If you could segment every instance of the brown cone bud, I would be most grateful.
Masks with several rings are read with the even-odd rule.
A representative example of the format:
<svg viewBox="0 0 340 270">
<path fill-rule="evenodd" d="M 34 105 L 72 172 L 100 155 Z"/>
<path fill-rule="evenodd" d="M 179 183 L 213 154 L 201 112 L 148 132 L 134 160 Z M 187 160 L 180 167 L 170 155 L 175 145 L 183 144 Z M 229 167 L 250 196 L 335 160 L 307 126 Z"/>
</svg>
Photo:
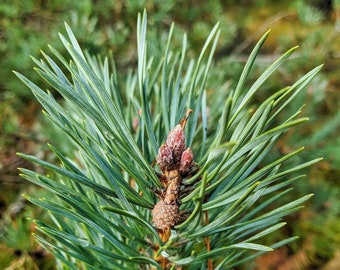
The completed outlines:
<svg viewBox="0 0 340 270">
<path fill-rule="evenodd" d="M 172 228 L 175 225 L 180 221 L 179 206 L 175 204 L 167 204 L 162 200 L 155 205 L 155 206 L 152 212 L 153 217 L 153 221 L 157 229 L 162 230 L 164 230 L 168 228 Z"/>
<path fill-rule="evenodd" d="M 179 171 L 182 174 L 184 174 L 190 171 L 194 157 L 193 158 L 193 153 L 191 149 L 189 148 L 188 148 L 182 153 L 181 157 Z"/>
<path fill-rule="evenodd" d="M 166 144 L 172 152 L 174 162 L 177 163 L 179 162 L 183 151 L 185 146 L 185 137 L 184 132 L 181 126 L 182 125 L 177 125 L 174 129 L 170 131 L 166 140 Z"/>
<path fill-rule="evenodd" d="M 169 147 L 165 144 L 164 144 L 162 145 L 161 145 L 158 152 L 157 163 L 159 167 L 162 171 L 168 171 L 172 169 L 173 167 L 173 157 L 172 152 Z"/>
</svg>

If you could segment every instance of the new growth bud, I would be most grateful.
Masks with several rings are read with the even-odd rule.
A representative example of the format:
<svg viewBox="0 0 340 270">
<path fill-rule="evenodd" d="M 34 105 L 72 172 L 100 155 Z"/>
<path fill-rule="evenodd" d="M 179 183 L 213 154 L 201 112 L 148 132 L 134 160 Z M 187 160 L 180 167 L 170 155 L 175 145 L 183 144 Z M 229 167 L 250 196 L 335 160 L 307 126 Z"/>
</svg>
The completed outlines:
<svg viewBox="0 0 340 270">
<path fill-rule="evenodd" d="M 193 159 L 194 159 L 192 150 L 189 148 L 188 148 L 182 153 L 181 157 L 180 162 L 179 172 L 182 174 L 185 174 L 189 172 L 192 166 Z"/>
<path fill-rule="evenodd" d="M 172 152 L 173 159 L 175 164 L 179 162 L 181 158 L 181 156 L 185 146 L 185 135 L 182 127 L 180 126 L 182 125 L 177 125 L 174 129 L 170 131 L 166 140 L 166 144 L 168 147 Z"/>
<path fill-rule="evenodd" d="M 163 144 L 159 149 L 158 153 L 157 162 L 158 165 L 161 170 L 163 171 L 167 170 L 168 171 L 172 169 L 173 165 L 173 157 L 172 152 L 169 147 L 165 144 Z"/>
</svg>

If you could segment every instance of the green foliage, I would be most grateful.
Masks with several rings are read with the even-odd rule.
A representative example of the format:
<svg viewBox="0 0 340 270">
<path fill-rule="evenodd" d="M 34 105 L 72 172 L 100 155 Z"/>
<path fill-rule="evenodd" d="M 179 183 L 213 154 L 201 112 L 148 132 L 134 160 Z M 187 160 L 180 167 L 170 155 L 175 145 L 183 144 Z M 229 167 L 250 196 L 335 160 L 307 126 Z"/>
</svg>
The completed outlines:
<svg viewBox="0 0 340 270">
<path fill-rule="evenodd" d="M 214 4 L 214 13 L 211 17 L 211 6 L 206 2 L 193 5 L 187 3 L 183 12 L 178 12 L 177 6 L 182 4 L 179 0 L 164 1 L 135 0 L 99 1 L 84 0 L 74 1 L 58 1 L 54 0 L 44 1 L 28 0 L 24 2 L 4 0 L 0 6 L 0 59 L 0 77 L 4 79 L 0 83 L 0 115 L 6 115 L 0 121 L 0 125 L 4 144 L 0 144 L 0 149 L 6 147 L 6 140 L 11 136 L 10 132 L 17 133 L 22 132 L 23 126 L 36 117 L 36 110 L 29 113 L 23 113 L 27 106 L 34 102 L 29 92 L 16 79 L 12 72 L 14 70 L 25 73 L 30 70 L 29 56 L 38 57 L 40 49 L 46 49 L 48 44 L 63 53 L 67 52 L 58 41 L 58 32 L 64 31 L 63 22 L 67 21 L 77 34 L 77 38 L 82 47 L 91 54 L 103 54 L 110 50 L 116 55 L 115 59 L 117 67 L 125 74 L 127 67 L 133 65 L 137 58 L 135 51 L 135 38 L 136 28 L 135 19 L 139 11 L 146 7 L 152 15 L 148 23 L 152 26 L 149 32 L 149 37 L 152 42 L 154 55 L 161 57 L 161 45 L 164 40 L 159 38 L 164 29 L 168 29 L 169 24 L 175 19 L 178 23 L 178 29 L 194 26 L 195 30 L 195 44 L 188 44 L 188 50 L 195 51 L 197 44 L 201 44 L 209 32 L 212 25 L 219 21 L 226 23 L 230 26 L 222 30 L 226 37 L 220 40 L 220 44 L 229 44 L 236 33 L 236 27 L 229 17 L 222 13 L 222 4 L 217 0 Z M 29 78 L 40 87 L 46 87 L 34 71 Z M 181 47 L 181 38 L 175 30 L 177 46 Z M 188 10 L 194 13 L 193 20 L 188 20 Z M 21 119 L 21 115 L 27 115 L 29 119 Z M 28 126 L 30 131 L 34 130 L 32 126 Z M 198 24 L 195 20 L 204 22 Z M 39 127 L 37 132 L 41 132 Z"/>
<path fill-rule="evenodd" d="M 299 18 L 302 23 L 307 26 L 313 26 L 318 24 L 324 19 L 324 15 L 320 10 L 315 7 L 301 1 L 296 3 L 297 11 Z"/>
<path fill-rule="evenodd" d="M 27 206 L 23 201 L 21 196 L 15 203 L 12 203 L 8 210 L 2 214 L 2 218 L 0 221 L 0 248 L 1 252 L 0 257 L 0 269 L 54 269 L 54 265 L 55 263 L 51 255 L 46 252 L 34 239 L 32 235 L 33 228 L 32 221 L 27 217 L 34 215 L 33 212 L 36 213 L 36 209 L 33 205 Z M 41 220 L 45 215 L 41 213 Z M 26 211 L 22 211 L 24 207 Z"/>
<path fill-rule="evenodd" d="M 159 31 L 168 25 L 170 17 L 176 17 L 185 24 L 189 24 L 196 20 L 201 20 L 211 11 L 211 5 L 206 3 L 192 6 L 188 4 L 192 13 L 192 20 L 188 20 L 188 12 L 184 10 L 176 15 L 178 10 L 176 6 L 180 4 L 178 0 L 164 1 L 134 0 L 121 1 L 101 1 L 94 3 L 90 0 L 70 1 L 60 1 L 52 0 L 47 2 L 34 0 L 20 1 L 14 1 L 4 0 L 0 7 L 0 14 L 3 19 L 0 22 L 1 29 L 0 52 L 1 59 L 0 74 L 1 78 L 13 78 L 10 70 L 17 70 L 21 71 L 28 70 L 30 64 L 28 60 L 29 55 L 37 56 L 40 48 L 45 48 L 47 43 L 55 47 L 59 46 L 56 33 L 63 30 L 63 21 L 68 21 L 72 27 L 78 34 L 78 39 L 84 48 L 92 53 L 102 53 L 109 49 L 122 56 L 118 59 L 125 66 L 127 61 L 134 61 L 133 54 L 134 46 L 133 42 L 129 42 L 132 35 L 136 30 L 134 21 L 138 12 L 144 8 L 148 8 L 149 12 L 154 14 L 149 23 L 156 26 Z M 222 16 L 222 6 L 219 0 L 214 2 L 213 16 L 201 23 L 196 23 L 194 28 L 198 30 L 204 28 L 204 32 L 198 31 L 195 36 L 199 37 L 200 43 L 207 34 L 211 25 L 220 20 L 225 23 L 228 19 L 229 28 L 222 30 L 227 34 L 235 32 L 235 27 L 227 16 Z M 27 92 L 13 79 L 1 81 L 1 89 L 8 91 L 15 92 L 19 97 L 29 99 Z M 32 80 L 38 83 L 38 77 L 32 74 Z M 230 42 L 226 35 L 224 42 Z M 130 43 L 132 48 L 127 47 Z"/>
<path fill-rule="evenodd" d="M 49 224 L 40 220 L 34 220 L 41 234 L 36 235 L 37 239 L 58 258 L 59 266 L 71 269 L 100 267 L 106 269 L 148 269 L 152 266 L 161 269 L 156 259 L 160 255 L 167 258 L 175 266 L 183 265 L 187 269 L 201 269 L 210 260 L 217 269 L 230 268 L 243 263 L 263 253 L 287 244 L 296 238 L 280 239 L 265 246 L 261 238 L 278 230 L 285 225 L 282 218 L 297 210 L 311 195 L 298 196 L 286 204 L 283 199 L 291 192 L 291 183 L 300 178 L 299 171 L 317 162 L 317 159 L 286 167 L 286 163 L 301 152 L 301 148 L 269 162 L 265 160 L 278 139 L 292 127 L 305 122 L 307 118 L 298 118 L 300 109 L 281 119 L 282 113 L 294 99 L 316 75 L 321 66 L 314 68 L 292 85 L 279 90 L 268 96 L 264 102 L 256 107 L 251 106 L 253 99 L 269 78 L 293 53 L 296 48 L 287 51 L 272 64 L 248 87 L 248 80 L 259 52 L 269 33 L 264 35 L 256 45 L 249 57 L 234 89 L 226 89 L 224 94 L 219 91 L 207 92 L 211 79 L 207 75 L 215 69 L 211 65 L 220 32 L 217 24 L 211 31 L 197 59 L 189 59 L 187 53 L 187 39 L 184 34 L 181 50 L 171 50 L 173 27 L 171 28 L 161 61 L 148 56 L 150 46 L 147 40 L 146 13 L 137 23 L 138 59 L 137 72 L 131 72 L 124 82 L 118 73 L 112 58 L 94 58 L 82 50 L 70 27 L 66 25 L 67 37 L 59 35 L 69 56 L 64 56 L 57 50 L 50 46 L 50 55 L 43 52 L 43 60 L 34 59 L 39 76 L 64 99 L 66 103 L 59 103 L 50 91 L 46 92 L 21 74 L 15 73 L 32 91 L 44 108 L 46 116 L 66 134 L 77 150 L 76 159 L 72 160 L 50 144 L 50 149 L 60 162 L 59 166 L 29 155 L 19 155 L 43 167 L 50 173 L 46 175 L 21 168 L 23 177 L 49 191 L 52 196 L 41 198 L 25 195 L 31 202 L 49 211 L 54 224 Z M 200 166 L 199 172 L 193 177 L 184 181 L 187 185 L 199 180 L 190 193 L 182 199 L 181 209 L 189 212 L 186 220 L 173 228 L 170 239 L 163 244 L 151 222 L 151 210 L 157 199 L 151 190 L 161 186 L 154 168 L 150 165 L 156 157 L 158 148 L 164 141 L 168 132 L 178 123 L 188 108 L 193 109 L 193 115 L 189 118 L 186 129 L 186 144 L 191 147 Z M 215 104 L 208 100 L 218 101 L 222 94 L 227 96 Z M 203 243 L 209 239 L 211 249 Z M 275 210 L 269 206 L 277 201 Z M 223 89 L 223 85 L 216 85 L 215 89 Z"/>
<path fill-rule="evenodd" d="M 0 21 L 2 38 L 0 42 L 0 51 L 1 63 L 0 74 L 1 78 L 12 78 L 12 80 L 3 80 L 1 83 L 1 89 L 11 90 L 20 95 L 27 96 L 21 87 L 15 81 L 10 73 L 11 69 L 21 70 L 19 71 L 27 70 L 30 64 L 28 60 L 29 54 L 38 55 L 38 49 L 44 46 L 48 40 L 55 38 L 54 34 L 60 26 L 60 24 L 51 23 L 53 20 L 66 19 L 62 14 L 64 8 L 71 6 L 82 12 L 82 6 L 73 1 L 63 1 L 62 5 L 59 1 L 49 1 L 49 10 L 46 9 L 44 2 L 40 2 L 31 0 L 23 2 L 21 1 L 9 1 L 5 0 L 0 7 L 0 15 L 3 19 Z M 36 80 L 36 78 L 32 73 L 32 79 Z"/>
</svg>

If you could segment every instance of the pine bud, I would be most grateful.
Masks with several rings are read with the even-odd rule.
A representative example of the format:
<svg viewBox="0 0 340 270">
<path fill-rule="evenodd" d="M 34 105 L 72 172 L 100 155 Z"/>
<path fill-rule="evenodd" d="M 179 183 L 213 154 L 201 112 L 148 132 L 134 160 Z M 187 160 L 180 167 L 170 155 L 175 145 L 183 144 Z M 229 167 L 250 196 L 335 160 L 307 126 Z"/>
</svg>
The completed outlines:
<svg viewBox="0 0 340 270">
<path fill-rule="evenodd" d="M 179 171 L 182 174 L 188 173 L 190 170 L 192 166 L 193 159 L 194 159 L 192 150 L 189 148 L 188 148 L 182 153 L 181 157 Z"/>
<path fill-rule="evenodd" d="M 181 156 L 185 146 L 185 137 L 184 132 L 181 126 L 182 125 L 177 125 L 174 129 L 170 131 L 168 135 L 166 140 L 166 144 L 172 152 L 173 159 L 175 164 L 179 162 L 181 158 Z"/>
<path fill-rule="evenodd" d="M 173 167 L 173 156 L 172 152 L 169 147 L 165 144 L 161 145 L 158 152 L 157 163 L 161 171 L 168 171 L 172 169 Z"/>
</svg>

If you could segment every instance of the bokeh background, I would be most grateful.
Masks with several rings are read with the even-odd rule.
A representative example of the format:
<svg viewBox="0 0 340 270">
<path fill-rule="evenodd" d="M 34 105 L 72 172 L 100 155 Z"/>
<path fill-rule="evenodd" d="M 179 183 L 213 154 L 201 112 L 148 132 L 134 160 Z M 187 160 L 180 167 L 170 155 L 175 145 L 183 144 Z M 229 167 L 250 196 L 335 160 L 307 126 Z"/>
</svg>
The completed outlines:
<svg viewBox="0 0 340 270">
<path fill-rule="evenodd" d="M 267 83 L 256 99 L 260 102 L 271 92 L 291 84 L 315 66 L 324 63 L 322 71 L 296 100 L 291 107 L 292 111 L 302 104 L 306 104 L 302 113 L 310 118 L 310 122 L 288 132 L 273 151 L 273 157 L 288 152 L 304 144 L 306 151 L 292 161 L 295 165 L 313 158 L 324 157 L 323 161 L 305 171 L 306 177 L 294 185 L 294 191 L 288 200 L 310 193 L 315 194 L 302 210 L 284 220 L 289 223 L 280 233 L 269 237 L 278 238 L 300 235 L 299 239 L 290 245 L 258 258 L 254 265 L 254 269 L 314 269 L 333 270 L 340 269 L 340 29 L 340 0 L 289 0 L 285 1 L 267 0 L 193 0 L 189 1 L 173 0 L 162 1 L 134 0 L 24 0 L 2 0 L 0 4 L 0 269 L 54 269 L 53 258 L 37 245 L 32 236 L 35 230 L 29 217 L 42 217 L 47 214 L 26 202 L 20 194 L 27 193 L 44 195 L 44 191 L 30 184 L 18 176 L 17 167 L 33 167 L 17 156 L 17 152 L 32 154 L 45 159 L 50 159 L 46 143 L 62 144 L 62 139 L 41 116 L 41 109 L 31 93 L 13 74 L 12 70 L 20 71 L 38 85 L 45 86 L 35 74 L 30 56 L 39 57 L 40 50 L 48 50 L 48 44 L 63 51 L 58 32 L 64 32 L 64 21 L 70 25 L 83 48 L 91 54 L 107 55 L 111 51 L 116 61 L 118 73 L 123 77 L 132 68 L 136 67 L 136 17 L 145 7 L 148 11 L 149 31 L 149 44 L 156 60 L 164 50 L 164 42 L 159 37 L 166 34 L 172 22 L 175 22 L 174 45 L 179 47 L 184 32 L 188 34 L 190 54 L 196 57 L 214 24 L 220 22 L 221 36 L 215 57 L 215 64 L 224 68 L 218 68 L 214 77 L 233 86 L 238 78 L 249 53 L 260 36 L 270 28 L 271 33 L 258 58 L 253 78 L 285 51 L 296 45 L 301 46 L 290 60 Z"/>
</svg>

